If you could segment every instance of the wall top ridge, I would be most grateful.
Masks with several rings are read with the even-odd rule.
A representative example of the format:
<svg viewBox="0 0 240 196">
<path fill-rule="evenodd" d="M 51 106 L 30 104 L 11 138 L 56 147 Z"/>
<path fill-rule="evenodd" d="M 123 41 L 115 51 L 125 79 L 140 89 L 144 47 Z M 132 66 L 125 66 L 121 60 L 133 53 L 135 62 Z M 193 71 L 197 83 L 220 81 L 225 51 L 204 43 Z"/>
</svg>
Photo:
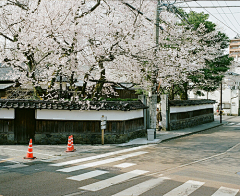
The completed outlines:
<svg viewBox="0 0 240 196">
<path fill-rule="evenodd" d="M 185 106 L 196 105 L 211 104 L 215 104 L 216 102 L 216 100 L 204 99 L 196 99 L 194 100 L 169 100 L 169 105 L 172 106 Z"/>
<path fill-rule="evenodd" d="M 4 99 L 0 99 L 0 108 L 21 108 L 25 109 L 29 108 L 34 109 L 42 109 L 63 110 L 119 110 L 126 111 L 142 109 L 146 109 L 148 107 L 139 100 L 137 101 L 55 101 L 33 100 L 22 100 Z"/>
</svg>

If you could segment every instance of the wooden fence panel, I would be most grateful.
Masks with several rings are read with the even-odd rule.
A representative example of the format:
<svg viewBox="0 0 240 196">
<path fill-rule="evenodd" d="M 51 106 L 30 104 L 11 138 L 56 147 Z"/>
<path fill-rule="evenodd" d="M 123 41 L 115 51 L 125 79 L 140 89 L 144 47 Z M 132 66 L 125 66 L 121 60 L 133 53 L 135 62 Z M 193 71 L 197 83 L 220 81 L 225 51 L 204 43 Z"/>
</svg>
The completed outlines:
<svg viewBox="0 0 240 196">
<path fill-rule="evenodd" d="M 14 120 L 10 119 L 0 119 L 0 133 L 14 133 Z"/>
</svg>

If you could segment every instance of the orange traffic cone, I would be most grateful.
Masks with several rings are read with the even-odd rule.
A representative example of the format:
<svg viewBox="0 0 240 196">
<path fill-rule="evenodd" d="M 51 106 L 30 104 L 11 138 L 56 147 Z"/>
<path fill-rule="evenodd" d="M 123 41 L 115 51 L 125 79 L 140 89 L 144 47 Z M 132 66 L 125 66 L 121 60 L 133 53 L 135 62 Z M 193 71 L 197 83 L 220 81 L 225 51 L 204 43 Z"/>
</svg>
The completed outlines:
<svg viewBox="0 0 240 196">
<path fill-rule="evenodd" d="M 70 135 L 68 138 L 68 144 L 66 152 L 73 152 L 74 151 L 74 147 L 72 145 L 72 139 Z"/>
<path fill-rule="evenodd" d="M 77 149 L 74 149 L 73 139 L 73 135 L 71 135 L 71 139 L 72 149 L 74 151 Z"/>
<path fill-rule="evenodd" d="M 26 157 L 23 158 L 26 159 L 34 159 L 37 157 L 33 157 L 33 153 L 32 144 L 32 139 L 30 139 L 28 150 Z"/>
</svg>

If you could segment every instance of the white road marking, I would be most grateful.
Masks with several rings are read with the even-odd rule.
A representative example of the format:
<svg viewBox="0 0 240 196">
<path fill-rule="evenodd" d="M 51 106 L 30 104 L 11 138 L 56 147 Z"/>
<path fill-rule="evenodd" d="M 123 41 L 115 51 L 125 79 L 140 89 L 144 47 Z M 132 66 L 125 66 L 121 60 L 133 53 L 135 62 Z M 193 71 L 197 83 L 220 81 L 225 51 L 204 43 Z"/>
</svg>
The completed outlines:
<svg viewBox="0 0 240 196">
<path fill-rule="evenodd" d="M 3 162 L 10 162 L 19 164 L 21 162 L 15 161 L 9 160 L 13 158 L 10 158 L 8 159 L 0 159 L 0 163 Z"/>
<path fill-rule="evenodd" d="M 228 123 L 228 125 L 234 125 L 236 123 Z"/>
<path fill-rule="evenodd" d="M 121 163 L 123 164 L 114 165 L 114 167 L 125 168 L 130 167 L 135 165 L 137 164 L 131 163 Z"/>
<path fill-rule="evenodd" d="M 159 178 L 151 179 L 149 180 L 136 185 L 122 191 L 116 194 L 112 195 L 113 196 L 136 196 L 140 195 L 145 192 L 164 182 L 164 180 L 171 179 L 166 177 L 165 177 L 161 177 Z"/>
<path fill-rule="evenodd" d="M 81 181 L 95 177 L 101 175 L 102 175 L 110 172 L 106 171 L 100 170 L 95 170 L 93 171 L 92 171 L 82 174 L 79 175 L 66 178 L 67 179 L 69 179 L 77 181 Z"/>
<path fill-rule="evenodd" d="M 8 148 L 0 148 L 3 149 L 16 151 L 26 152 L 27 154 L 27 148 L 26 146 L 26 150 L 20 150 Z M 34 154 L 36 154 L 34 153 L 48 156 L 52 156 L 55 157 L 55 155 L 45 154 L 37 152 L 33 152 Z M 33 149 L 34 149 L 34 148 L 33 147 Z"/>
<path fill-rule="evenodd" d="M 91 167 L 93 167 L 105 164 L 114 162 L 126 159 L 127 158 L 128 158 L 140 155 L 141 155 L 149 152 L 140 151 L 138 152 L 133 153 L 125 155 L 123 155 L 115 158 L 105 159 L 107 160 L 102 160 L 94 162 L 81 165 L 79 165 L 75 166 L 62 169 L 57 170 L 57 171 L 66 172 L 70 172 L 79 170 L 84 169 Z"/>
<path fill-rule="evenodd" d="M 165 194 L 164 196 L 187 196 L 189 195 L 196 190 L 201 187 L 204 183 L 204 182 L 195 181 L 191 180 L 188 181 L 180 186 Z"/>
<path fill-rule="evenodd" d="M 84 193 L 88 191 L 79 191 L 81 192 L 71 193 L 73 194 L 63 195 L 66 196 L 71 196 L 82 195 L 80 194 Z M 1 195 L 0 194 L 0 196 L 1 196 Z"/>
<path fill-rule="evenodd" d="M 108 187 L 122 182 L 134 177 L 147 173 L 149 171 L 139 170 L 134 170 L 123 174 L 121 174 L 117 176 L 104 180 L 91 184 L 78 188 L 80 189 L 92 191 L 97 191 Z"/>
<path fill-rule="evenodd" d="M 5 166 L 3 167 L 12 168 L 19 168 L 29 166 L 24 164 L 18 163 L 20 164 L 17 164 Z"/>
<path fill-rule="evenodd" d="M 147 145 L 143 146 L 140 146 L 132 148 L 130 148 L 122 150 L 111 152 L 103 154 L 93 156 L 84 158 L 78 159 L 73 160 L 59 163 L 54 164 L 50 164 L 50 166 L 61 166 L 73 164 L 77 163 L 84 162 L 97 159 L 104 158 L 110 156 L 128 152 L 138 150 L 152 146 L 153 145 Z"/>
<path fill-rule="evenodd" d="M 225 187 L 221 186 L 223 187 L 221 187 L 211 196 L 234 196 L 238 193 L 239 189 L 233 189 Z"/>
</svg>

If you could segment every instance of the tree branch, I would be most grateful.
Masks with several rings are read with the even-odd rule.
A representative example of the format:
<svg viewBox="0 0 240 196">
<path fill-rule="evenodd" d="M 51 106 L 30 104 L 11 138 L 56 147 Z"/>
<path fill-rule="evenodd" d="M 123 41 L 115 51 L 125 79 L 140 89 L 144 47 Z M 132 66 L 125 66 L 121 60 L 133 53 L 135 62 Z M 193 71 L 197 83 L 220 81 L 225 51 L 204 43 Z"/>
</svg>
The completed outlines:
<svg viewBox="0 0 240 196">
<path fill-rule="evenodd" d="M 48 52 L 43 58 L 39 60 L 36 64 L 38 64 L 52 53 L 50 52 Z"/>
<path fill-rule="evenodd" d="M 9 0 L 7 1 L 13 4 L 11 5 L 15 5 L 19 7 L 24 10 L 28 10 L 27 6 L 23 4 L 18 1 L 14 1 L 16 2 Z"/>
<path fill-rule="evenodd" d="M 15 40 L 7 36 L 0 32 L 0 36 L 2 36 L 7 39 L 13 42 L 15 41 Z"/>
<path fill-rule="evenodd" d="M 97 2 L 89 11 L 85 12 L 84 12 L 79 16 L 77 16 L 73 19 L 76 19 L 81 18 L 90 13 L 94 11 L 100 4 L 101 0 L 97 0 Z"/>
</svg>

